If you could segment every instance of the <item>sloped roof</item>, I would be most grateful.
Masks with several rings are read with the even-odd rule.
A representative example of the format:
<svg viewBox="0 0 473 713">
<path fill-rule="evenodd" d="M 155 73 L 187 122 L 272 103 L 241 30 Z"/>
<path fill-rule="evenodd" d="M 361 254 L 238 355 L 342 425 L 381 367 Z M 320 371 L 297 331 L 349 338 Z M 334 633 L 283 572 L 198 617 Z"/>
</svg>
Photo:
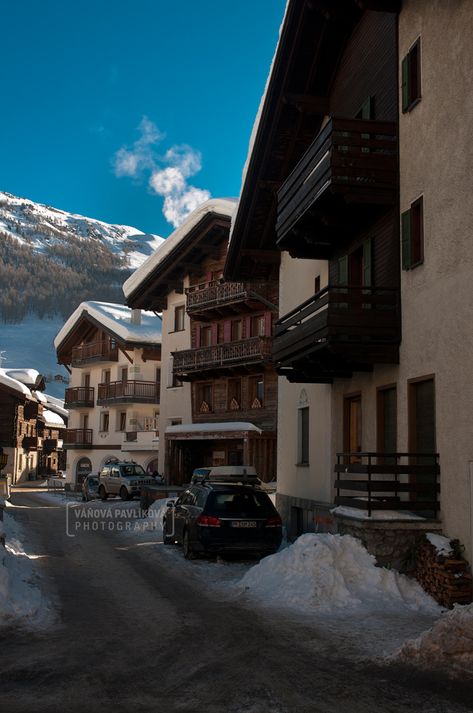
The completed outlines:
<svg viewBox="0 0 473 713">
<path fill-rule="evenodd" d="M 89 316 L 122 341 L 129 343 L 156 345 L 161 345 L 161 319 L 152 312 L 141 311 L 141 324 L 132 324 L 132 309 L 123 305 L 103 302 L 88 301 L 81 303 L 68 319 L 54 340 L 54 345 L 57 350 L 84 316 Z"/>
</svg>

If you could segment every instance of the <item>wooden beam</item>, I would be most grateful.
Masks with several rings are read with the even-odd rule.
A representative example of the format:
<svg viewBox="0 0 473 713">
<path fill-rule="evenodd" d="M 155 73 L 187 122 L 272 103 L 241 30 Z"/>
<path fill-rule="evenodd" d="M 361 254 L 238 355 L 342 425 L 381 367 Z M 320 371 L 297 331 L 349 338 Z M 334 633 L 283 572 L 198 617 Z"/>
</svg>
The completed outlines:
<svg viewBox="0 0 473 713">
<path fill-rule="evenodd" d="M 118 346 L 119 351 L 121 351 L 131 364 L 133 364 L 133 360 L 123 348 L 119 345 Z"/>
<path fill-rule="evenodd" d="M 315 114 L 324 115 L 322 116 L 330 114 L 329 98 L 327 97 L 298 94 L 286 93 L 282 99 L 283 103 L 288 105 L 295 106 L 300 113 L 311 115 Z"/>
</svg>

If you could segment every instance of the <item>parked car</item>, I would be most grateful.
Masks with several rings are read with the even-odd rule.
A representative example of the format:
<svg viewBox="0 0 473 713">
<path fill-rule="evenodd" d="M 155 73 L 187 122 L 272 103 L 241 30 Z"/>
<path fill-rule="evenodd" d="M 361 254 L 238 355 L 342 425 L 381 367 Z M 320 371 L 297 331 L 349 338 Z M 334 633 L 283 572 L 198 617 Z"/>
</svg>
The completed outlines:
<svg viewBox="0 0 473 713">
<path fill-rule="evenodd" d="M 262 556 L 275 553 L 279 549 L 282 538 L 282 521 L 268 495 L 261 487 L 255 473 L 226 472 L 220 475 L 218 469 L 212 469 L 211 473 L 198 475 L 194 474 L 192 483 L 174 503 L 170 503 L 163 519 L 163 536 L 165 544 L 177 543 L 182 545 L 185 558 L 191 558 L 200 553 L 222 553 L 231 552 L 252 553 Z"/>
<path fill-rule="evenodd" d="M 123 461 L 107 463 L 102 469 L 99 478 L 99 495 L 102 500 L 106 500 L 111 495 L 120 496 L 122 500 L 128 500 L 140 495 L 141 487 L 145 485 L 152 485 L 155 481 L 151 476 L 147 475 L 142 466 L 132 461 Z"/>
<path fill-rule="evenodd" d="M 99 480 L 98 476 L 94 475 L 88 475 L 82 483 L 82 500 L 87 501 L 98 498 Z"/>
</svg>

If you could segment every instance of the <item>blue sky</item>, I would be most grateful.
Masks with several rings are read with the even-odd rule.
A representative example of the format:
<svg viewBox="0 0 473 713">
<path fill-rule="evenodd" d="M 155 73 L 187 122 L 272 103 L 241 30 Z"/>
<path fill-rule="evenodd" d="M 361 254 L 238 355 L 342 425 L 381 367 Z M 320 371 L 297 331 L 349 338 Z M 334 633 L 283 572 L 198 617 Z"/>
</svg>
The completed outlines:
<svg viewBox="0 0 473 713">
<path fill-rule="evenodd" d="M 220 0 L 132 0 L 83 0 L 79 3 L 50 0 L 30 0 L 2 4 L 2 41 L 0 45 L 2 76 L 0 123 L 0 190 L 109 222 L 128 224 L 166 237 L 190 207 L 206 196 L 238 196 L 251 129 L 271 62 L 286 0 L 240 0 L 231 3 Z"/>
</svg>

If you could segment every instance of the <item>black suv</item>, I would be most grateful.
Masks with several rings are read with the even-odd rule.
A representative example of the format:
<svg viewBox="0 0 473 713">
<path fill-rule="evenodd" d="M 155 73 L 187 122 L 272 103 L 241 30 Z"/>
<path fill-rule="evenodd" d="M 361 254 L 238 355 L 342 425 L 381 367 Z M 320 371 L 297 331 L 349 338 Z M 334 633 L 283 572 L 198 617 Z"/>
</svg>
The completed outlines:
<svg viewBox="0 0 473 713">
<path fill-rule="evenodd" d="M 282 521 L 267 493 L 257 485 L 226 482 L 210 481 L 203 477 L 194 483 L 173 503 L 169 505 L 163 521 L 163 535 L 165 544 L 179 543 L 183 545 L 184 556 L 189 559 L 199 553 L 243 552 L 252 553 L 262 556 L 275 553 L 279 548 L 282 540 Z"/>
</svg>

